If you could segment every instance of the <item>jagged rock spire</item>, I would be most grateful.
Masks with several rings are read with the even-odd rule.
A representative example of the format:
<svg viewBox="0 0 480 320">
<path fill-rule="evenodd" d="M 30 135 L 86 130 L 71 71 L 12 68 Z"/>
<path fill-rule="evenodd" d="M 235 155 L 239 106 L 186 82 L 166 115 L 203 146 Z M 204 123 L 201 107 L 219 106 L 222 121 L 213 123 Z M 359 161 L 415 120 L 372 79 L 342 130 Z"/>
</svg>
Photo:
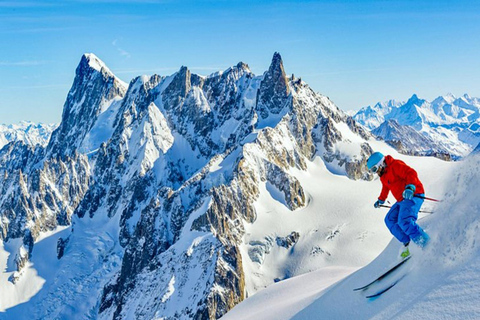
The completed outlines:
<svg viewBox="0 0 480 320">
<path fill-rule="evenodd" d="M 278 52 L 275 52 L 273 56 L 271 64 L 268 71 L 264 73 L 264 78 L 261 83 L 257 99 L 257 110 L 262 118 L 267 118 L 269 113 L 277 114 L 285 107 L 290 95 L 290 90 L 288 86 L 288 81 L 285 73 L 281 56 Z"/>
<path fill-rule="evenodd" d="M 182 66 L 175 76 L 174 78 L 165 91 L 165 94 L 171 96 L 177 96 L 183 98 L 185 98 L 191 87 L 191 73 L 186 66 Z"/>
</svg>

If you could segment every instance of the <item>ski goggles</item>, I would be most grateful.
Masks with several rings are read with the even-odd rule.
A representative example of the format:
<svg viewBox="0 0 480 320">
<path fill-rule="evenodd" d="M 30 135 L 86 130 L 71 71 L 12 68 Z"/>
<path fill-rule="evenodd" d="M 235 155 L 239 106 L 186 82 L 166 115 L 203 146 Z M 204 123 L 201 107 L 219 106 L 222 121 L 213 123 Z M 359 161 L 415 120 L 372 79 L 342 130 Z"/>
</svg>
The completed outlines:
<svg viewBox="0 0 480 320">
<path fill-rule="evenodd" d="M 378 173 L 377 172 L 381 166 L 379 165 L 374 165 L 374 167 L 373 165 L 371 169 L 370 167 L 370 172 L 374 173 Z"/>
</svg>

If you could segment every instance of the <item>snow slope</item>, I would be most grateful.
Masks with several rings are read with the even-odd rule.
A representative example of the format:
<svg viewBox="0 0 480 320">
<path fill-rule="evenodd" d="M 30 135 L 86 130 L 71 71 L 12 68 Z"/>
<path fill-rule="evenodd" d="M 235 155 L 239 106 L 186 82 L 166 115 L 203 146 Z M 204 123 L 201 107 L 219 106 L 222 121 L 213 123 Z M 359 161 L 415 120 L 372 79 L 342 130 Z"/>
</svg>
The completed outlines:
<svg viewBox="0 0 480 320">
<path fill-rule="evenodd" d="M 480 305 L 478 301 L 480 294 L 480 207 L 477 191 L 480 187 L 480 156 L 474 155 L 454 165 L 444 186 L 448 186 L 442 194 L 444 202 L 435 208 L 435 213 L 425 217 L 419 222 L 432 237 L 430 245 L 423 251 L 413 245 L 411 250 L 413 257 L 394 275 L 365 292 L 354 292 L 353 289 L 369 282 L 397 261 L 400 246 L 396 240 L 392 240 L 384 251 L 370 264 L 327 288 L 328 281 L 322 279 L 326 274 L 332 282 L 347 274 L 352 270 L 340 269 L 323 269 L 273 285 L 237 306 L 222 319 L 239 319 L 424 319 L 480 319 Z M 364 297 L 382 288 L 406 275 L 395 287 L 376 299 L 368 299 Z M 420 172 L 429 168 L 420 166 Z M 436 172 L 430 169 L 429 175 Z M 441 187 L 434 190 L 439 193 Z"/>
<path fill-rule="evenodd" d="M 60 227 L 55 231 L 44 234 L 37 240 L 32 255 L 32 259 L 18 283 L 14 284 L 7 280 L 13 273 L 6 268 L 5 262 L 12 250 L 0 247 L 0 269 L 5 272 L 0 273 L 0 291 L 2 298 L 0 302 L 0 319 L 66 319 L 77 318 L 81 315 L 90 314 L 89 318 L 95 319 L 98 298 L 105 283 L 121 266 L 121 248 L 118 242 L 118 218 L 109 219 L 106 215 L 99 215 L 92 218 L 80 219 L 76 216 L 70 228 Z M 61 260 L 57 259 L 57 242 L 59 238 L 68 239 L 70 244 L 68 248 L 69 254 L 65 254 Z M 56 308 L 61 304 L 64 308 Z"/>
<path fill-rule="evenodd" d="M 385 209 L 375 210 L 373 204 L 380 192 L 380 183 L 378 179 L 373 182 L 351 180 L 342 175 L 333 174 L 319 158 L 309 163 L 306 171 L 291 172 L 301 182 L 309 200 L 307 207 L 291 212 L 278 200 L 272 187 L 266 186 L 256 204 L 257 211 L 266 213 L 258 216 L 254 224 L 245 224 L 246 234 L 241 248 L 246 277 L 247 296 L 249 296 L 277 281 L 296 276 L 326 267 L 357 268 L 362 267 L 374 259 L 387 245 L 392 237 L 384 225 L 383 218 L 386 213 Z M 406 161 L 416 169 L 430 196 L 441 194 L 449 173 L 456 163 L 446 162 L 430 157 L 412 157 L 401 155 L 382 142 L 371 141 L 372 148 Z M 301 235 L 294 247 L 288 249 L 276 244 L 277 238 L 285 237 L 296 231 Z M 432 203 L 426 203 L 423 208 L 430 209 L 434 207 Z M 389 201 L 394 204 L 394 199 L 390 195 Z"/>
</svg>

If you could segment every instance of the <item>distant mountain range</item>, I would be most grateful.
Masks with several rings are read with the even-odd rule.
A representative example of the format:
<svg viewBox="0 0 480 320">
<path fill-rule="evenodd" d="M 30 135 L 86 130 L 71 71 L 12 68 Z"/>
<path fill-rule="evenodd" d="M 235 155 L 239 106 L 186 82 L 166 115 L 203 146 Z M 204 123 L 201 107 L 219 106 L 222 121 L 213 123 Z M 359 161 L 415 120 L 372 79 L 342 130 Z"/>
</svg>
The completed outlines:
<svg viewBox="0 0 480 320">
<path fill-rule="evenodd" d="M 11 125 L 0 124 L 0 149 L 5 145 L 10 142 L 19 141 L 23 141 L 29 145 L 34 146 L 38 144 L 44 147 L 48 142 L 53 131 L 59 124 L 49 124 L 35 123 L 28 121 L 23 121 L 18 124 L 9 124 Z"/>
<path fill-rule="evenodd" d="M 480 143 L 480 99 L 472 97 L 466 94 L 458 98 L 451 94 L 440 96 L 431 102 L 420 98 L 415 94 L 405 102 L 392 100 L 382 103 L 377 103 L 374 107 L 368 106 L 358 111 L 353 117 L 357 121 L 401 151 L 410 154 L 423 155 L 448 154 L 455 158 L 466 156 Z M 415 129 L 421 136 L 415 134 L 405 126 Z M 402 137 L 407 135 L 408 139 Z"/>
</svg>

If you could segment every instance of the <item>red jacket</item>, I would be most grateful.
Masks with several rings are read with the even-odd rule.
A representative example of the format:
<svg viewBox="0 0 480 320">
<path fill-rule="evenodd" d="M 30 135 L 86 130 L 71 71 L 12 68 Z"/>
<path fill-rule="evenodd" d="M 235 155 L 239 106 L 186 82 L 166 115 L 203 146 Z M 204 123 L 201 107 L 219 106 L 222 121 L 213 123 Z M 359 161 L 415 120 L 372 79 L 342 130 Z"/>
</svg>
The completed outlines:
<svg viewBox="0 0 480 320">
<path fill-rule="evenodd" d="M 416 185 L 415 194 L 424 194 L 424 189 L 422 184 L 418 178 L 417 172 L 402 161 L 395 159 L 388 155 L 384 157 L 386 166 L 384 172 L 380 178 L 383 187 L 380 195 L 378 199 L 384 201 L 387 199 L 390 190 L 397 201 L 403 201 L 403 192 L 408 184 Z"/>
</svg>

